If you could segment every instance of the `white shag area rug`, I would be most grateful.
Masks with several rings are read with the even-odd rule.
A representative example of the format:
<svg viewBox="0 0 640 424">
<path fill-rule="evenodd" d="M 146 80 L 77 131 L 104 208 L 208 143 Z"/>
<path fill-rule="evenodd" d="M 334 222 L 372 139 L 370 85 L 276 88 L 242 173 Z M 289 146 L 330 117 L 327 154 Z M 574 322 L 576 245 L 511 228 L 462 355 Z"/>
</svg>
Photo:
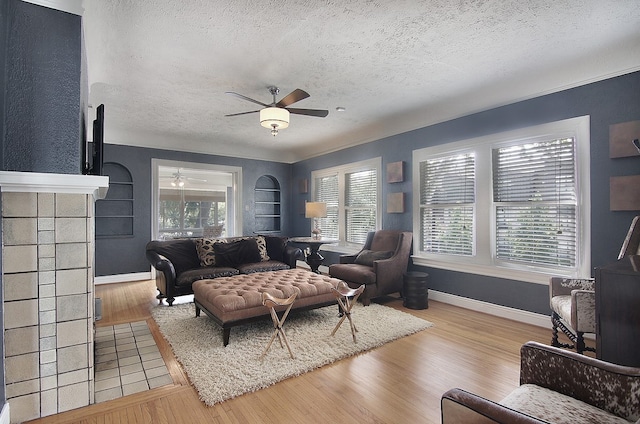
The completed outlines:
<svg viewBox="0 0 640 424">
<path fill-rule="evenodd" d="M 357 329 L 357 343 L 353 342 L 349 321 L 345 320 L 335 335 L 330 335 L 339 319 L 337 305 L 299 313 L 292 313 L 285 322 L 284 329 L 295 357 L 291 359 L 285 345 L 283 349 L 276 338 L 264 359 L 260 358 L 274 330 L 270 316 L 256 323 L 232 327 L 229 345 L 223 347 L 222 328 L 203 313 L 196 319 L 194 303 L 169 306 L 160 305 L 152 310 L 152 314 L 166 340 L 170 343 L 177 359 L 183 366 L 203 402 L 210 406 L 228 399 L 264 388 L 290 377 L 299 375 L 319 367 L 373 348 L 433 326 L 430 322 L 392 308 L 376 304 L 365 307 L 358 303 L 353 307 L 352 317 Z"/>
</svg>

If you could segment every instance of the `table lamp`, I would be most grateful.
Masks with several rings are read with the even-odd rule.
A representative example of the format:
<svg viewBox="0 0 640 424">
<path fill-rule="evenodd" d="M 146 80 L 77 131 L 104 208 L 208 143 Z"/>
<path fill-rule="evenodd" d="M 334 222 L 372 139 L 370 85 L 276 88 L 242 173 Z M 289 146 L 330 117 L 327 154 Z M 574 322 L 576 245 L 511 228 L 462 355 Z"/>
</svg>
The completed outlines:
<svg viewBox="0 0 640 424">
<path fill-rule="evenodd" d="M 319 239 L 321 231 L 318 225 L 317 218 L 323 218 L 327 216 L 327 207 L 326 203 L 322 202 L 305 202 L 305 217 L 314 219 L 315 228 L 311 232 L 315 239 Z"/>
</svg>

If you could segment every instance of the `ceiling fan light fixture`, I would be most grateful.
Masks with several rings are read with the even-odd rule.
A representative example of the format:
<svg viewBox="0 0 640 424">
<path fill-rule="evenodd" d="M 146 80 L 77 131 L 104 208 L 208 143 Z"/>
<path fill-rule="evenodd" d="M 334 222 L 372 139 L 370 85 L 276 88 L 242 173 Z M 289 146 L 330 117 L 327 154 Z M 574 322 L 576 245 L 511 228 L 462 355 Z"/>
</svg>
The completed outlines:
<svg viewBox="0 0 640 424">
<path fill-rule="evenodd" d="M 177 175 L 173 181 L 170 182 L 171 186 L 176 187 L 184 187 L 185 183 L 181 175 Z"/>
<path fill-rule="evenodd" d="M 268 107 L 260 110 L 260 122 L 263 127 L 267 128 L 272 129 L 272 135 L 273 133 L 277 134 L 277 130 L 286 128 L 289 126 L 289 122 L 290 114 L 288 110 L 283 108 L 277 107 Z"/>
</svg>

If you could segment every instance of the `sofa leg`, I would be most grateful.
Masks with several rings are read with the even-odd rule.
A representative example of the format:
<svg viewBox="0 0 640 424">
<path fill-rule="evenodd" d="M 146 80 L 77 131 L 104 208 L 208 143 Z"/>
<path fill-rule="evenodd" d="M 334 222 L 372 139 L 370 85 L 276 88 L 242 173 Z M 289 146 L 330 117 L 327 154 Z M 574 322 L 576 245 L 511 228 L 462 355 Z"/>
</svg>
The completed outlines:
<svg viewBox="0 0 640 424">
<path fill-rule="evenodd" d="M 371 303 L 371 299 L 367 297 L 365 298 L 364 299 L 361 295 L 360 299 L 364 307 L 365 306 L 369 306 Z"/>
<path fill-rule="evenodd" d="M 223 328 L 223 345 L 226 346 L 229 344 L 230 334 L 230 328 Z"/>
<path fill-rule="evenodd" d="M 174 297 L 170 297 L 172 298 L 167 298 L 167 302 L 169 306 L 173 306 L 172 305 L 175 299 Z"/>
</svg>

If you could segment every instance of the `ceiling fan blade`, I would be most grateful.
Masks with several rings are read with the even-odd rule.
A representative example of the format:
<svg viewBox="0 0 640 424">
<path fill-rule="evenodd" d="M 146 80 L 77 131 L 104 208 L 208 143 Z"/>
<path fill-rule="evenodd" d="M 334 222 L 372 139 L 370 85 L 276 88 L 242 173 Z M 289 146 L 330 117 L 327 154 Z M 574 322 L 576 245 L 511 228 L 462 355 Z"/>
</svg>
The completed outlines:
<svg viewBox="0 0 640 424">
<path fill-rule="evenodd" d="M 309 109 L 287 108 L 286 108 L 289 112 L 293 114 L 304 115 L 319 117 L 324 117 L 328 116 L 329 111 L 327 110 Z"/>
<path fill-rule="evenodd" d="M 246 100 L 251 102 L 257 104 L 261 105 L 265 107 L 269 107 L 270 105 L 264 103 L 250 98 L 245 96 L 238 93 L 232 92 L 227 92 L 225 93 L 245 100 Z"/>
<path fill-rule="evenodd" d="M 275 106 L 283 108 L 294 103 L 309 97 L 311 96 L 308 93 L 301 89 L 297 89 L 292 92 L 279 101 Z"/>
<path fill-rule="evenodd" d="M 242 115 L 248 114 L 255 113 L 259 112 L 259 110 L 254 110 L 256 111 L 251 111 L 238 113 L 223 115 L 226 117 L 230 117 Z"/>
</svg>

